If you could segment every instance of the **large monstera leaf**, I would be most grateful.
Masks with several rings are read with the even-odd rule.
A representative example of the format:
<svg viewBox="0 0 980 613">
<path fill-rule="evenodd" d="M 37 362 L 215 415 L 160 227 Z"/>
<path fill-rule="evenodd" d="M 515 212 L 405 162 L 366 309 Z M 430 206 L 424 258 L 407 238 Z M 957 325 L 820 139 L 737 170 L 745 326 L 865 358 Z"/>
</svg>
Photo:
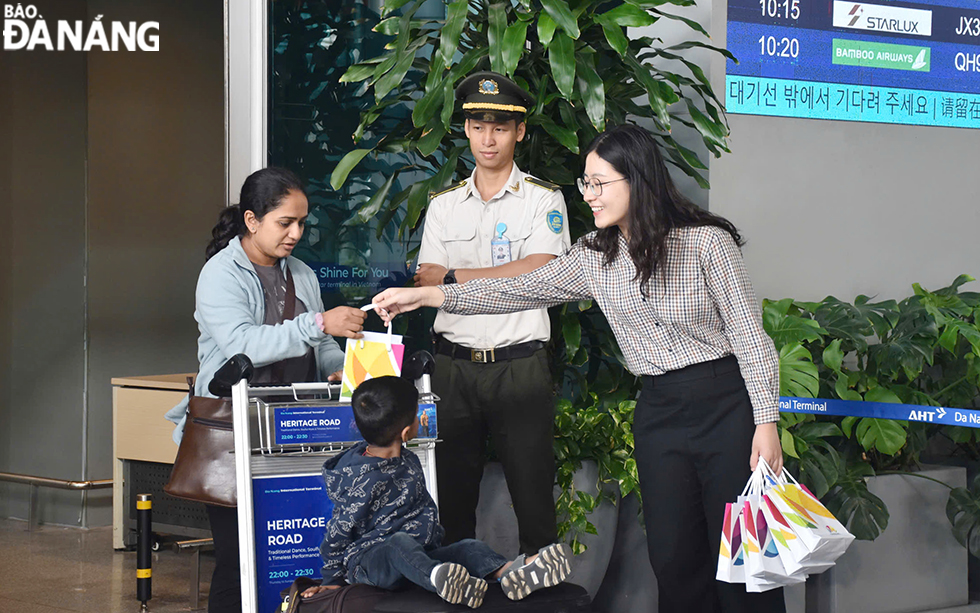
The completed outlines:
<svg viewBox="0 0 980 613">
<path fill-rule="evenodd" d="M 779 351 L 779 371 L 781 394 L 785 396 L 806 397 L 816 397 L 819 390 L 818 368 L 813 362 L 809 351 L 798 342 L 782 346 Z"/>
<path fill-rule="evenodd" d="M 952 525 L 954 536 L 960 544 L 966 547 L 973 556 L 980 557 L 980 475 L 977 475 L 970 488 L 956 488 L 951 491 L 946 510 L 947 517 Z"/>
<path fill-rule="evenodd" d="M 822 500 L 835 517 L 857 538 L 863 540 L 875 540 L 888 525 L 889 513 L 883 501 L 868 490 L 867 479 L 875 475 L 873 468 L 866 462 L 853 459 L 845 464 L 842 460 L 841 474 L 836 485 Z"/>
</svg>

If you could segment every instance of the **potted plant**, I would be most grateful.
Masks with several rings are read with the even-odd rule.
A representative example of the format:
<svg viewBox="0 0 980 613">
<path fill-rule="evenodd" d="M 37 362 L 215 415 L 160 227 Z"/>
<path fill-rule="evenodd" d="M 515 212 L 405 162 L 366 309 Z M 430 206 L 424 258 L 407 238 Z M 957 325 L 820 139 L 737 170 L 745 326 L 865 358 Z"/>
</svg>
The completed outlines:
<svg viewBox="0 0 980 613">
<path fill-rule="evenodd" d="M 587 406 L 577 405 L 567 399 L 559 400 L 555 422 L 555 453 L 557 465 L 556 510 L 559 537 L 570 543 L 573 551 L 578 556 L 570 581 L 584 586 L 594 598 L 604 578 L 613 550 L 619 517 L 618 503 L 624 497 L 634 493 L 639 496 L 637 468 L 633 455 L 632 417 L 636 401 L 624 400 L 612 405 L 605 404 L 593 393 Z"/>
<path fill-rule="evenodd" d="M 780 352 L 783 395 L 971 408 L 978 402 L 980 334 L 976 318 L 980 295 L 958 290 L 973 278 L 963 275 L 948 287 L 933 292 L 913 284 L 913 295 L 901 301 L 874 302 L 860 295 L 851 304 L 829 296 L 820 302 L 764 301 L 764 324 Z M 975 430 L 927 423 L 852 417 L 823 417 L 785 413 L 781 416 L 780 427 L 787 467 L 814 491 L 860 540 L 876 540 L 886 528 L 892 513 L 904 514 L 896 530 L 915 528 L 905 535 L 891 531 L 881 544 L 894 539 L 903 550 L 890 554 L 870 553 L 879 560 L 908 559 L 927 523 L 942 525 L 941 510 L 946 507 L 956 537 L 964 544 L 977 532 L 977 490 L 956 489 L 951 497 L 949 485 L 927 481 L 964 479 L 955 469 L 923 469 L 920 458 L 925 450 L 944 447 L 952 453 L 969 452 L 977 439 Z M 952 604 L 940 578 L 929 577 L 926 584 L 939 585 L 934 602 L 922 601 L 922 608 Z M 897 583 L 910 587 L 941 565 L 934 564 Z M 903 495 L 917 496 L 915 505 L 896 503 L 890 510 L 882 498 L 900 500 Z M 942 536 L 932 535 L 929 550 L 934 552 L 939 541 L 953 542 L 944 529 Z M 953 571 L 965 573 L 965 556 L 954 551 L 942 558 L 947 562 L 962 557 L 962 569 Z M 900 587 L 886 591 L 911 606 Z M 917 486 L 909 486 L 907 474 L 922 479 Z M 931 505 L 932 511 L 926 516 L 909 517 Z M 838 569 L 851 570 L 845 555 Z M 862 587 L 855 591 L 867 592 L 868 577 L 864 577 Z M 924 597 L 929 590 L 918 589 L 915 597 Z M 867 603 L 850 603 L 867 611 Z M 954 598 L 966 599 L 962 589 Z M 823 589 L 836 589 L 840 586 L 825 585 Z"/>
</svg>

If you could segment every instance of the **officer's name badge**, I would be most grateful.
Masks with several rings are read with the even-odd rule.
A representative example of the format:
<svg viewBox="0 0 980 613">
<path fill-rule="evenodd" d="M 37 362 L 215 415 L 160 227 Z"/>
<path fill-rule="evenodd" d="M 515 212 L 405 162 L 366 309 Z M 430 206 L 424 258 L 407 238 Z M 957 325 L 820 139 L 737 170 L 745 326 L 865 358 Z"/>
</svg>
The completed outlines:
<svg viewBox="0 0 980 613">
<path fill-rule="evenodd" d="M 554 233 L 559 234 L 563 228 L 563 214 L 558 210 L 552 210 L 547 215 L 547 220 L 548 226 Z"/>
</svg>

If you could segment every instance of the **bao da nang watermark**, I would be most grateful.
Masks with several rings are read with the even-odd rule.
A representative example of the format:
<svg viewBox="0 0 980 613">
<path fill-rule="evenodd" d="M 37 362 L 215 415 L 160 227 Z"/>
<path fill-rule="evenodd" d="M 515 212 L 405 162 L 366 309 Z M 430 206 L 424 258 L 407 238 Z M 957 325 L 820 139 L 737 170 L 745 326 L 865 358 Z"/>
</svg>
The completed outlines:
<svg viewBox="0 0 980 613">
<path fill-rule="evenodd" d="M 51 22 L 45 20 L 34 5 L 6 4 L 3 8 L 3 50 L 89 51 L 95 49 L 106 51 L 159 51 L 159 22 L 151 21 L 140 23 L 135 22 L 103 21 L 103 15 L 99 15 L 89 22 L 60 20 Z"/>
</svg>

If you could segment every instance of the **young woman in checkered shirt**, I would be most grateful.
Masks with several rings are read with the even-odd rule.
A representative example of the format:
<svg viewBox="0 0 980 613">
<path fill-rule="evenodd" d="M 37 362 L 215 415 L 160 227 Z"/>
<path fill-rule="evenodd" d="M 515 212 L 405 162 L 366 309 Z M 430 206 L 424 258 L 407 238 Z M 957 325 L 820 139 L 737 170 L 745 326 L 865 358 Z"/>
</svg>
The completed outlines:
<svg viewBox="0 0 980 613">
<path fill-rule="evenodd" d="M 585 152 L 585 173 L 577 184 L 594 215 L 597 230 L 580 239 L 567 254 L 532 272 L 514 278 L 478 279 L 461 285 L 387 289 L 373 299 L 383 319 L 427 305 L 458 314 L 504 313 L 582 300 L 596 300 L 609 322 L 631 371 L 644 379 L 635 409 L 633 429 L 651 563 L 658 579 L 660 612 L 784 612 L 782 589 L 749 595 L 742 586 L 716 582 L 714 575 L 725 504 L 737 497 L 761 454 L 778 472 L 783 463 L 776 425 L 778 418 L 778 354 L 762 327 L 761 311 L 740 253 L 741 237 L 731 222 L 697 207 L 678 192 L 671 181 L 653 135 L 638 126 L 622 125 L 599 134 Z"/>
</svg>

